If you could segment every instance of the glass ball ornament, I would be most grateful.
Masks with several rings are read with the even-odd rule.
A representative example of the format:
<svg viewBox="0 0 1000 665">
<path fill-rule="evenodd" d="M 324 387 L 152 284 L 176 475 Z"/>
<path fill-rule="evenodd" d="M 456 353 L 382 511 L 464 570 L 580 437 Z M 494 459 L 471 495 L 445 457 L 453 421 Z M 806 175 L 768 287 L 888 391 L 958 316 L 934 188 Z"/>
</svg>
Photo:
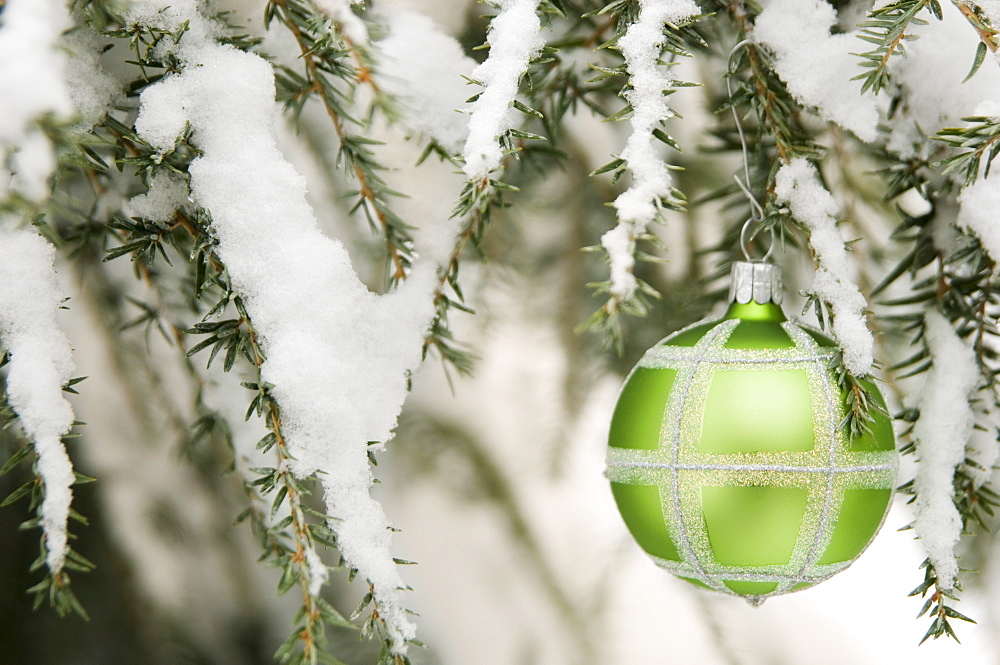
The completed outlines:
<svg viewBox="0 0 1000 665">
<path fill-rule="evenodd" d="M 817 330 L 787 320 L 781 309 L 780 269 L 769 264 L 738 262 L 733 267 L 729 309 L 721 320 L 696 324 L 667 337 L 647 351 L 628 377 L 619 395 L 610 426 L 607 473 L 618 509 L 636 541 L 658 565 L 690 583 L 759 603 L 768 597 L 807 588 L 847 568 L 871 542 L 886 517 L 895 485 L 898 464 L 891 419 L 876 411 L 868 434 L 852 439 L 843 426 L 847 403 L 830 366 L 839 346 Z M 875 385 L 862 381 L 882 408 L 885 402 Z"/>
</svg>

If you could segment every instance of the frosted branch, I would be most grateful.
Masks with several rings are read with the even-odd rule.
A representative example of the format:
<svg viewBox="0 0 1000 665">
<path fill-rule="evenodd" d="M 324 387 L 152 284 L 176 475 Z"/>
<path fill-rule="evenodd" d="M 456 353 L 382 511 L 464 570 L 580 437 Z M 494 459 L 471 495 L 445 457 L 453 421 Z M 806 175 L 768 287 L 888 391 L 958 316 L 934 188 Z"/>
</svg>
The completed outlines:
<svg viewBox="0 0 1000 665">
<path fill-rule="evenodd" d="M 541 24 L 536 12 L 539 0 L 502 0 L 500 12 L 491 22 L 487 38 L 490 48 L 488 58 L 472 72 L 472 78 L 482 83 L 485 88 L 470 108 L 469 131 L 462 153 L 465 162 L 463 170 L 470 179 L 483 179 L 500 166 L 503 156 L 499 138 L 514 125 L 512 105 L 517 94 L 520 80 L 545 43 L 540 34 Z"/>
<path fill-rule="evenodd" d="M 954 550 L 962 531 L 962 519 L 953 501 L 955 468 L 964 461 L 966 446 L 973 432 L 974 415 L 968 401 L 979 385 L 980 373 L 974 351 L 956 335 L 950 323 L 939 312 L 931 311 L 925 317 L 925 341 L 933 363 L 918 399 L 920 414 L 913 430 L 919 464 L 914 483 L 915 531 L 936 570 L 943 589 L 952 589 L 958 574 L 958 565 Z"/>
<path fill-rule="evenodd" d="M 867 302 L 854 281 L 845 243 L 837 228 L 837 203 L 819 180 L 817 170 L 806 158 L 797 158 L 779 169 L 775 179 L 775 194 L 778 201 L 787 203 L 793 216 L 809 230 L 809 242 L 815 255 L 817 267 L 811 293 L 831 306 L 833 332 L 842 349 L 845 368 L 856 378 L 871 374 L 873 362 L 873 337 L 867 327 L 865 311 Z"/>
<path fill-rule="evenodd" d="M 7 389 L 9 403 L 18 415 L 23 431 L 34 444 L 38 457 L 37 470 L 44 483 L 45 496 L 42 506 L 42 526 L 45 536 L 47 566 L 54 575 L 62 570 L 68 550 L 67 527 L 75 475 L 61 437 L 69 432 L 74 422 L 74 413 L 62 390 L 72 376 L 74 368 L 70 343 L 56 322 L 56 314 L 63 300 L 58 286 L 54 267 L 55 249 L 31 229 L 13 230 L 0 225 L 0 340 L 10 355 Z"/>
<path fill-rule="evenodd" d="M 623 93 L 633 109 L 630 121 L 632 131 L 620 156 L 632 173 L 632 186 L 614 201 L 620 224 L 603 236 L 601 241 L 609 256 L 611 264 L 611 295 L 623 300 L 630 299 L 638 286 L 633 274 L 635 243 L 658 214 L 660 200 L 671 197 L 672 181 L 670 174 L 657 149 L 659 142 L 653 135 L 660 123 L 674 115 L 663 93 L 675 83 L 669 72 L 658 64 L 664 41 L 663 30 L 666 24 L 675 24 L 699 14 L 701 10 L 690 0 L 642 0 L 639 19 L 630 26 L 618 43 L 628 69 L 631 88 Z"/>
<path fill-rule="evenodd" d="M 193 139 L 203 154 L 190 165 L 192 200 L 211 211 L 219 255 L 244 302 L 267 358 L 262 365 L 262 378 L 274 386 L 273 394 L 281 408 L 282 430 L 291 454 L 290 469 L 300 478 L 319 472 L 328 514 L 343 557 L 372 583 L 381 618 L 385 621 L 396 653 L 402 653 L 416 631 L 402 607 L 402 582 L 390 551 L 390 525 L 380 505 L 368 493 L 373 480 L 368 461 L 369 441 L 388 441 L 407 393 L 407 374 L 420 364 L 423 338 L 434 314 L 432 299 L 437 266 L 418 264 L 404 286 L 384 297 L 371 294 L 358 279 L 342 244 L 323 235 L 307 202 L 305 180 L 280 153 L 274 134 L 274 76 L 270 65 L 260 57 L 208 41 L 186 41 L 181 52 L 188 67 L 143 91 L 136 130 L 154 145 L 169 146 L 190 121 Z"/>
</svg>

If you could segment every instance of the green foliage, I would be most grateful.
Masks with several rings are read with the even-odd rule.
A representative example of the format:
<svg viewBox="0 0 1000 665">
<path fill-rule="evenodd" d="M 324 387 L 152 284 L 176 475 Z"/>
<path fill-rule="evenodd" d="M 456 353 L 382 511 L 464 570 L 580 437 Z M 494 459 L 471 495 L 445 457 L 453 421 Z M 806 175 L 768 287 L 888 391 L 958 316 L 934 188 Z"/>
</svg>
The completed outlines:
<svg viewBox="0 0 1000 665">
<path fill-rule="evenodd" d="M 862 93 L 870 89 L 876 94 L 889 82 L 888 68 L 889 59 L 895 54 L 905 55 L 905 42 L 916 37 L 906 32 L 910 25 L 926 25 L 927 21 L 916 16 L 926 8 L 940 20 L 942 16 L 940 3 L 936 0 L 898 0 L 872 11 L 867 20 L 860 24 L 861 31 L 860 38 L 876 47 L 872 50 L 858 54 L 862 59 L 861 65 L 870 71 L 855 76 L 855 80 L 863 80 Z"/>
<path fill-rule="evenodd" d="M 939 131 L 934 138 L 961 152 L 945 159 L 934 166 L 943 167 L 941 175 L 947 175 L 953 172 L 964 172 L 964 185 L 970 185 L 980 177 L 988 176 L 993 161 L 1000 152 L 1000 121 L 980 116 L 966 117 L 962 120 L 972 124 L 959 128 L 945 128 Z"/>
</svg>

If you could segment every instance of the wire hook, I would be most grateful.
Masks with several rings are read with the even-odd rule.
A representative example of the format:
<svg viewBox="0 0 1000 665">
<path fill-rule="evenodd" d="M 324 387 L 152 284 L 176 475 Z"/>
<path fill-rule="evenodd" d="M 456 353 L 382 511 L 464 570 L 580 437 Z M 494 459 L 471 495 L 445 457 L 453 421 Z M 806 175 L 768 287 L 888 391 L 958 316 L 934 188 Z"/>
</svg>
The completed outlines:
<svg viewBox="0 0 1000 665">
<path fill-rule="evenodd" d="M 730 107 L 738 133 L 741 145 L 744 176 L 744 181 L 737 174 L 733 175 L 734 180 L 749 202 L 751 209 L 751 216 L 743 225 L 740 235 L 740 243 L 742 252 L 747 261 L 752 261 L 749 252 L 746 234 L 751 222 L 760 223 L 764 218 L 764 210 L 760 203 L 753 195 L 749 188 L 751 182 L 747 142 L 740 119 L 734 104 L 730 103 Z M 734 73 L 733 68 L 733 58 L 739 49 L 753 43 L 750 39 L 745 39 L 736 44 L 730 52 L 727 61 L 727 70 L 726 83 L 729 99 L 732 100 L 733 95 L 731 83 L 731 77 Z M 772 226 L 771 230 L 771 245 L 764 257 L 759 261 L 766 261 L 774 251 L 774 230 Z"/>
</svg>

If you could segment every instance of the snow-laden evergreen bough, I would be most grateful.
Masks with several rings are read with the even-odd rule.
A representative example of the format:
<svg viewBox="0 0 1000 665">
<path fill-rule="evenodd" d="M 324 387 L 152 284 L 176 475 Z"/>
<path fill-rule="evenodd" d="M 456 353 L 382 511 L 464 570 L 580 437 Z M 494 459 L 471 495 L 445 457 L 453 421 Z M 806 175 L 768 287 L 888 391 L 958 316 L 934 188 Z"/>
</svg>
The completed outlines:
<svg viewBox="0 0 1000 665">
<path fill-rule="evenodd" d="M 997 499 L 989 483 L 997 454 L 996 317 L 999 183 L 989 166 L 1000 150 L 1000 13 L 994 3 L 900 0 L 857 11 L 837 11 L 827 2 L 712 0 L 501 0 L 488 24 L 470 24 L 486 42 L 480 65 L 426 16 L 340 0 L 271 0 L 230 15 L 196 1 L 10 0 L 0 6 L 0 337 L 5 418 L 24 440 L 3 443 L 0 471 L 25 477 L 9 501 L 29 496 L 42 533 L 44 580 L 34 589 L 61 612 L 80 610 L 65 570 L 91 567 L 67 532 L 75 474 L 64 444 L 76 417 L 64 391 L 75 385 L 72 344 L 56 318 L 61 306 L 102 310 L 111 340 L 124 340 L 136 326 L 164 332 L 192 399 L 178 420 L 186 438 L 235 429 L 208 401 L 206 385 L 246 392 L 249 418 L 260 417 L 267 429 L 253 463 L 239 462 L 249 493 L 246 513 L 284 592 L 296 587 L 303 603 L 278 659 L 312 664 L 335 652 L 326 628 L 351 625 L 328 591 L 335 548 L 349 577 L 368 584 L 354 619 L 380 644 L 379 663 L 404 663 L 418 633 L 391 540 L 392 519 L 372 496 L 373 462 L 394 436 L 413 378 L 425 357 L 437 356 L 460 372 L 474 371 L 474 357 L 452 330 L 452 314 L 469 310 L 464 266 L 472 253 L 502 261 L 496 240 L 531 236 L 506 233 L 559 171 L 588 173 L 596 205 L 578 236 L 608 262 L 589 264 L 573 294 L 595 314 L 582 326 L 627 352 L 638 329 L 621 315 L 656 313 L 651 298 L 704 303 L 738 250 L 741 225 L 750 217 L 753 246 L 777 237 L 779 262 L 815 273 L 802 284 L 805 302 L 842 346 L 837 375 L 848 398 L 846 429 L 863 435 L 877 406 L 864 386 L 882 367 L 918 470 L 901 491 L 913 494 L 913 529 L 927 553 L 924 581 L 916 588 L 933 620 L 927 637 L 952 636 L 953 603 L 968 577 L 955 551 L 975 524 L 989 526 Z M 450 217 L 406 218 L 407 203 L 387 162 L 402 138 L 421 146 L 421 163 L 451 162 L 457 199 Z M 665 254 L 690 266 L 681 280 L 656 264 L 657 222 L 687 230 L 688 244 L 671 241 Z M 753 210 L 730 176 L 742 147 L 728 110 L 733 107 L 746 125 Z M 323 204 L 283 142 L 305 145 L 337 202 Z M 151 351 L 145 372 L 167 383 L 163 359 Z M 708 303 L 669 316 L 682 324 L 707 313 Z M 705 80 L 683 83 L 699 74 L 675 61 L 697 62 Z M 292 121 L 304 138 L 289 139 L 281 128 Z M 357 220 L 368 223 L 374 239 L 359 239 Z M 93 444 L 84 428 L 69 450 Z M 595 159 L 590 145 L 617 146 Z M 707 217 L 705 200 L 723 202 Z M 130 260 L 134 283 L 120 270 Z"/>
</svg>

